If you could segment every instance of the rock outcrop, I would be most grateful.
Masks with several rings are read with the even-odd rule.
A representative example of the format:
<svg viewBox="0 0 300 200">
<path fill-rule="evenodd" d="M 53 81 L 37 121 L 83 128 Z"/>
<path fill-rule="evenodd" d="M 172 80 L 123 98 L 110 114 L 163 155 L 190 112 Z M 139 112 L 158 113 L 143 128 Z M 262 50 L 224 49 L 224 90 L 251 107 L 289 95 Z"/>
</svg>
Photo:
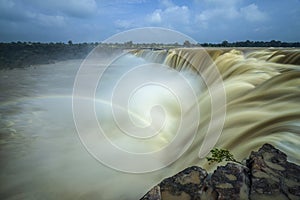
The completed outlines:
<svg viewBox="0 0 300 200">
<path fill-rule="evenodd" d="M 194 166 L 188 168 L 171 177 L 165 179 L 160 183 L 152 188 L 146 195 L 142 197 L 142 200 L 188 200 L 199 199 L 220 200 L 249 199 L 253 200 L 260 199 L 291 199 L 293 200 L 300 199 L 300 166 L 287 161 L 287 156 L 283 153 L 269 144 L 265 144 L 260 148 L 258 152 L 252 152 L 246 162 L 246 166 L 234 163 L 227 163 L 227 165 L 218 167 L 212 174 L 208 174 L 204 169 Z"/>
<path fill-rule="evenodd" d="M 295 199 L 300 200 L 300 167 L 295 164 L 288 162 L 286 154 L 285 154 L 272 146 L 266 143 L 258 152 L 252 152 L 248 160 L 247 161 L 247 165 L 250 170 L 251 183 L 250 199 Z"/>
</svg>

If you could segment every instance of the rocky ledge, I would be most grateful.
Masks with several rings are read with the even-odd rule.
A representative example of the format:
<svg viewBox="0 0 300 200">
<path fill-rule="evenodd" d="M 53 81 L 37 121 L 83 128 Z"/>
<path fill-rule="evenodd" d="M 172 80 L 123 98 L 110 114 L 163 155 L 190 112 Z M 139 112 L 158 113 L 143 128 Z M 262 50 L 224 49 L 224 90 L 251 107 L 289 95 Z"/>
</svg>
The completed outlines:
<svg viewBox="0 0 300 200">
<path fill-rule="evenodd" d="M 257 200 L 262 199 L 285 199 L 300 200 L 300 166 L 287 161 L 287 155 L 269 144 L 265 144 L 256 152 L 252 152 L 246 162 L 245 166 L 234 163 L 228 163 L 227 165 L 218 167 L 212 174 L 208 174 L 204 169 L 194 166 L 188 168 L 171 177 L 164 179 L 162 182 L 155 186 L 146 194 L 140 199 L 145 200 L 164 200 L 207 199 L 212 200 L 216 199 L 220 200 L 247 199 Z"/>
</svg>

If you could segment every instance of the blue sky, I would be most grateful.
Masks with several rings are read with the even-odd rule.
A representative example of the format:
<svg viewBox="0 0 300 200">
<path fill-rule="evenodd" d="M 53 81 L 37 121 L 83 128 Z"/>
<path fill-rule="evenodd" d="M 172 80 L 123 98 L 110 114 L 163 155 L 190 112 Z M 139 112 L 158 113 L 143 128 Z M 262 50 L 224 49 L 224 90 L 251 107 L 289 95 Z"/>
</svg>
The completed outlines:
<svg viewBox="0 0 300 200">
<path fill-rule="evenodd" d="M 74 42 L 89 42 L 102 41 L 114 34 L 134 28 L 149 27 L 162 27 L 172 29 L 183 33 L 193 38 L 200 43 L 209 42 L 220 42 L 224 40 L 232 41 L 251 40 L 268 41 L 273 39 L 284 41 L 300 41 L 300 0 L 188 0 L 129 0 L 125 1 L 119 0 L 0 0 L 0 41 L 5 42 L 15 41 L 64 42 L 71 40 Z"/>
</svg>

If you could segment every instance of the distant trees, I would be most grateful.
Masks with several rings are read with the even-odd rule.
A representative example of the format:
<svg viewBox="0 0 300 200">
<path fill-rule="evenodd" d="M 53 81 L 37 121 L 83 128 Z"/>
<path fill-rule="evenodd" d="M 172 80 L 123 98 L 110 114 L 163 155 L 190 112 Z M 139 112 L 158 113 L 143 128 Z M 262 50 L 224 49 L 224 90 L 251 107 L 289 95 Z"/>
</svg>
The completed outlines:
<svg viewBox="0 0 300 200">
<path fill-rule="evenodd" d="M 226 40 L 225 40 L 220 43 L 205 43 L 201 44 L 201 46 L 206 47 L 300 47 L 300 43 L 298 42 L 283 42 L 274 40 L 268 41 L 250 41 L 250 40 L 234 42 L 231 43 Z"/>
<path fill-rule="evenodd" d="M 222 47 L 229 47 L 229 42 L 225 40 L 225 42 L 224 40 L 221 44 Z"/>
<path fill-rule="evenodd" d="M 133 42 L 132 41 L 128 41 L 124 43 L 125 48 L 131 48 L 133 46 Z"/>
<path fill-rule="evenodd" d="M 85 58 L 86 56 L 96 45 L 92 43 L 88 44 L 73 44 L 71 40 L 67 44 L 59 42 L 60 43 L 42 43 L 38 42 L 36 43 L 28 42 L 24 42 L 0 43 L 0 69 L 6 68 L 20 68 L 27 67 L 31 65 L 42 64 L 46 64 L 51 63 L 56 61 L 72 59 L 78 59 Z"/>
<path fill-rule="evenodd" d="M 190 41 L 186 40 L 185 40 L 183 44 L 184 47 L 191 47 L 191 45 Z"/>
<path fill-rule="evenodd" d="M 208 47 L 300 47 L 300 42 L 283 42 L 275 40 L 267 41 L 250 41 L 250 40 L 234 42 L 229 42 L 225 40 L 220 43 L 212 43 L 194 44 L 187 40 L 183 42 L 183 44 L 176 43 L 170 44 L 159 44 L 155 43 L 145 44 L 136 44 L 131 41 L 128 41 L 124 43 L 74 43 L 70 39 L 66 44 L 61 42 L 54 43 L 52 42 L 48 43 L 32 42 L 22 42 L 20 41 L 8 43 L 0 43 L 0 69 L 6 68 L 25 67 L 37 64 L 46 64 L 60 60 L 75 59 L 80 59 L 85 58 L 88 53 L 95 47 L 98 46 L 100 51 L 106 52 L 112 52 L 117 49 L 133 49 L 138 48 L 161 49 L 167 49 L 181 47 L 201 47 L 199 46 Z"/>
</svg>

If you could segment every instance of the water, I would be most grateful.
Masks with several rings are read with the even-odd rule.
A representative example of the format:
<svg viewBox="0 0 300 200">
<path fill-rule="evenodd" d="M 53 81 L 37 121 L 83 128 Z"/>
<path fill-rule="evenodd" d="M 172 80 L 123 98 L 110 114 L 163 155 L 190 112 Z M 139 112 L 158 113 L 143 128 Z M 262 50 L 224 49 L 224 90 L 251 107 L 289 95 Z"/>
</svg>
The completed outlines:
<svg viewBox="0 0 300 200">
<path fill-rule="evenodd" d="M 89 154 L 82 144 L 77 134 L 73 119 L 72 108 L 72 98 L 73 86 L 76 74 L 82 61 L 75 60 L 21 69 L 17 69 L 0 72 L 0 108 L 1 112 L 0 147 L 1 170 L 0 175 L 0 199 L 138 199 L 151 187 L 165 177 L 172 175 L 185 168 L 192 165 L 201 165 L 209 170 L 213 170 L 215 166 L 208 166 L 205 159 L 199 159 L 198 154 L 211 117 L 210 96 L 205 85 L 194 76 L 199 72 L 209 75 L 211 62 L 205 59 L 198 50 L 178 50 L 159 53 L 163 55 L 153 57 L 153 52 L 136 53 L 138 57 L 128 57 L 128 62 L 136 61 L 140 64 L 147 63 L 142 57 L 166 64 L 181 72 L 196 92 L 198 102 L 201 115 L 198 122 L 199 128 L 191 146 L 175 163 L 158 171 L 142 174 L 123 173 L 112 169 L 100 163 Z M 229 149 L 239 161 L 248 156 L 251 150 L 255 150 L 264 143 L 268 142 L 286 152 L 290 160 L 296 163 L 300 164 L 300 111 L 299 107 L 300 93 L 300 67 L 297 61 L 299 53 L 279 51 L 275 52 L 265 50 L 250 52 L 219 50 L 212 50 L 208 53 L 213 57 L 224 81 L 226 96 L 226 117 L 223 131 L 216 146 Z M 146 88 L 150 93 L 140 90 L 133 94 L 133 103 L 129 103 L 133 120 L 137 125 L 142 127 L 151 124 L 151 107 L 158 101 L 161 105 L 161 98 L 150 99 L 160 93 L 159 97 L 173 97 L 169 92 L 155 86 Z M 102 86 L 97 87 L 97 99 L 103 100 L 109 96 L 114 78 L 119 77 L 124 69 L 112 68 L 107 73 Z M 111 119 L 105 110 L 106 106 L 101 102 L 96 105 L 98 120 L 106 120 L 106 128 L 112 132 L 111 140 L 116 140 L 120 139 Z M 176 125 L 178 113 L 176 98 L 168 102 L 167 123 L 164 132 L 172 132 L 172 122 Z M 147 146 L 136 143 L 127 143 L 121 140 L 119 144 L 131 144 L 123 147 L 133 151 L 160 148 L 170 142 L 170 138 L 166 137 L 168 143 L 163 143 L 162 138 L 156 138 L 158 148 L 151 143 Z M 165 80 L 172 82 L 175 70 L 165 69 L 169 75 Z M 94 69 L 105 67 L 100 61 Z M 143 117 L 136 120 L 136 114 Z M 145 105 L 141 102 L 151 102 Z M 93 74 L 84 74 L 88 77 Z M 210 80 L 216 80 L 213 76 Z"/>
</svg>

